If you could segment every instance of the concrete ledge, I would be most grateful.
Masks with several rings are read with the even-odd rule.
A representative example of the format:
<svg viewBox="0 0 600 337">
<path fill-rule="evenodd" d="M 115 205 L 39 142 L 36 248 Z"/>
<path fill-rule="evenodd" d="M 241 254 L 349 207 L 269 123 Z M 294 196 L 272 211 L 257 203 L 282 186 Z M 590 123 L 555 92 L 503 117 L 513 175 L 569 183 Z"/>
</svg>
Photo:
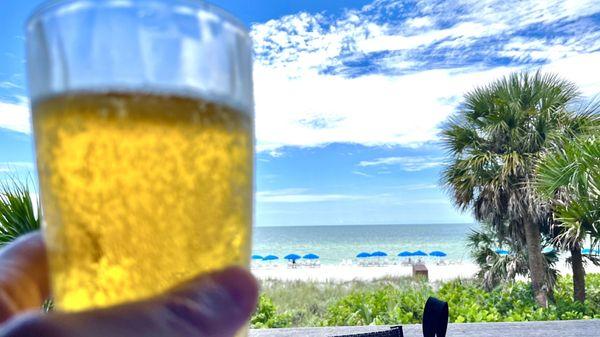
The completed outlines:
<svg viewBox="0 0 600 337">
<path fill-rule="evenodd" d="M 447 337 L 595 337 L 600 336 L 600 320 L 575 320 L 573 321 L 520 322 L 516 323 L 509 322 L 501 323 L 475 323 L 449 324 Z M 289 336 L 312 337 L 326 337 L 349 334 L 355 334 L 389 329 L 389 326 L 361 326 L 357 327 L 334 327 L 312 328 L 266 329 L 250 329 L 249 337 L 285 337 Z M 422 336 L 422 330 L 420 325 L 403 325 L 404 335 L 408 337 Z"/>
</svg>

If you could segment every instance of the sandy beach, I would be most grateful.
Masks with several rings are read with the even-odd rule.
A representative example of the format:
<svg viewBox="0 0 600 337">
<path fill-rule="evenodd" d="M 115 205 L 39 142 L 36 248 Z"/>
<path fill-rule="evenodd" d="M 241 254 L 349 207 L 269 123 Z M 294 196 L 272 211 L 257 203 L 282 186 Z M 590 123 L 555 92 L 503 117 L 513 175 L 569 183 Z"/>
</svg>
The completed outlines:
<svg viewBox="0 0 600 337">
<path fill-rule="evenodd" d="M 253 274 L 260 280 L 268 279 L 311 281 L 317 281 L 321 282 L 328 281 L 339 282 L 357 280 L 362 280 L 366 281 L 386 277 L 392 277 L 411 276 L 413 267 L 400 265 L 374 266 L 340 265 L 324 265 L 316 267 L 310 267 L 302 266 L 295 268 L 290 268 L 286 265 L 282 264 L 275 264 L 268 266 L 252 267 Z M 472 278 L 478 269 L 474 263 L 462 263 L 445 265 L 427 264 L 430 282 L 442 281 L 446 281 L 458 278 Z M 561 274 L 571 274 L 570 266 L 561 261 L 556 266 L 559 270 Z M 600 267 L 589 264 L 586 267 L 586 272 L 591 273 L 600 273 Z"/>
<path fill-rule="evenodd" d="M 317 267 L 306 267 L 290 268 L 282 264 L 272 266 L 252 268 L 252 273 L 259 279 L 301 280 L 309 281 L 340 281 L 363 280 L 369 280 L 386 277 L 412 276 L 412 267 L 399 265 L 375 266 L 337 265 L 324 265 Z M 448 280 L 456 278 L 471 278 L 477 271 L 477 267 L 473 264 L 464 264 L 438 265 L 432 264 L 427 266 L 429 273 L 429 281 L 436 281 Z"/>
</svg>

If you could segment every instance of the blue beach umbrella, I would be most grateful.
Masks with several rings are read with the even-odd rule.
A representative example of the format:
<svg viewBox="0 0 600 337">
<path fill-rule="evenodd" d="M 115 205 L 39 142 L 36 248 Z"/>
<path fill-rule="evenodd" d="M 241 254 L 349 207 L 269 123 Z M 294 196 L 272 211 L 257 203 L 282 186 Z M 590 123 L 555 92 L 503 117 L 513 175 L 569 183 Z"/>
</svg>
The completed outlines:
<svg viewBox="0 0 600 337">
<path fill-rule="evenodd" d="M 357 258 L 367 258 L 371 256 L 372 255 L 366 252 L 362 252 L 356 255 Z"/>
<path fill-rule="evenodd" d="M 273 255 L 268 255 L 263 258 L 264 261 L 271 261 L 279 259 L 277 256 Z"/>
<path fill-rule="evenodd" d="M 408 251 L 404 251 L 398 254 L 399 257 L 410 257 L 414 255 L 410 252 Z"/>
<path fill-rule="evenodd" d="M 376 251 L 371 254 L 372 257 L 384 257 L 388 256 L 388 254 L 384 252 L 380 251 Z"/>
<path fill-rule="evenodd" d="M 263 257 L 260 255 L 253 255 L 251 256 L 252 260 L 263 260 Z"/>
<path fill-rule="evenodd" d="M 439 257 L 444 257 L 448 255 L 444 252 L 440 251 L 433 251 L 429 253 L 430 256 Z"/>
<path fill-rule="evenodd" d="M 284 259 L 289 260 L 297 260 L 301 258 L 301 256 L 296 254 L 289 254 L 285 256 Z"/>
<path fill-rule="evenodd" d="M 411 254 L 414 256 L 428 256 L 427 253 L 424 252 L 420 250 L 416 251 Z"/>
<path fill-rule="evenodd" d="M 495 252 L 499 255 L 508 255 L 510 252 L 506 250 L 498 249 Z"/>
<path fill-rule="evenodd" d="M 302 257 L 305 259 L 311 260 L 318 259 L 319 259 L 319 256 L 315 254 L 311 253 L 309 254 L 307 254 Z"/>
<path fill-rule="evenodd" d="M 555 249 L 551 247 L 547 247 L 543 249 L 542 252 L 544 254 L 555 252 Z"/>
</svg>

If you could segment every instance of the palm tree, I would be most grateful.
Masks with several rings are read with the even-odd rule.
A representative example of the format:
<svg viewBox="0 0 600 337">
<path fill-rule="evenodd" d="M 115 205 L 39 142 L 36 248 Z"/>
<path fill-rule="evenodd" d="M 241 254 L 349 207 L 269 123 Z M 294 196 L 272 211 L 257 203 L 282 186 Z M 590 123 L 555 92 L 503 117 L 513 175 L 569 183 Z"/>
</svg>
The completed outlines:
<svg viewBox="0 0 600 337">
<path fill-rule="evenodd" d="M 0 183 L 0 248 L 22 235 L 40 229 L 40 218 L 41 208 L 39 202 L 33 200 L 27 182 L 21 181 L 14 177 L 10 177 L 7 181 Z"/>
<path fill-rule="evenodd" d="M 575 85 L 554 75 L 537 73 L 514 73 L 483 87 L 479 87 L 466 94 L 460 109 L 442 129 L 442 140 L 449 153 L 450 161 L 442 175 L 442 181 L 452 196 L 456 206 L 463 210 L 472 210 L 475 218 L 481 222 L 489 222 L 497 231 L 522 241 L 526 248 L 532 287 L 538 304 L 546 307 L 552 288 L 546 274 L 547 266 L 541 252 L 541 229 L 549 227 L 551 211 L 548 204 L 540 201 L 533 187 L 535 164 L 541 154 L 554 147 L 564 138 L 572 138 L 587 128 L 587 115 L 574 114 L 567 108 L 581 96 Z"/>
<path fill-rule="evenodd" d="M 537 169 L 536 186 L 541 194 L 553 201 L 553 209 L 558 231 L 555 242 L 571 251 L 571 264 L 573 273 L 574 297 L 576 301 L 584 302 L 586 297 L 585 284 L 585 273 L 581 250 L 582 242 L 588 237 L 596 244 L 600 238 L 600 141 L 596 135 L 571 142 L 544 157 L 538 165 Z"/>
<path fill-rule="evenodd" d="M 476 275 L 482 282 L 485 289 L 490 290 L 502 283 L 506 283 L 514 280 L 517 275 L 524 276 L 529 276 L 527 253 L 520 240 L 515 240 L 509 237 L 501 237 L 498 232 L 488 224 L 482 224 L 480 230 L 473 230 L 467 237 L 467 245 L 470 249 L 471 255 L 474 260 L 479 267 L 479 271 Z M 558 273 L 554 266 L 558 260 L 557 252 L 553 249 L 547 250 L 543 249 L 543 255 L 549 268 L 547 270 L 547 279 L 556 280 Z M 508 248 L 510 251 L 506 254 L 500 254 L 497 249 L 502 247 Z M 550 247 L 549 242 L 545 240 L 545 247 Z"/>
</svg>

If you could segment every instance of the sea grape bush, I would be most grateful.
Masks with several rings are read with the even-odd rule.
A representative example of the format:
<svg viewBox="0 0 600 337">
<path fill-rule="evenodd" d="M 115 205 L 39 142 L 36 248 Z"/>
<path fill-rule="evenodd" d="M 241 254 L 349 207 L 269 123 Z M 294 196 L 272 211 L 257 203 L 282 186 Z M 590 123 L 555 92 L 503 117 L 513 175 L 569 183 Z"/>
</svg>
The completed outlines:
<svg viewBox="0 0 600 337">
<path fill-rule="evenodd" d="M 333 301 L 319 317 L 307 317 L 311 314 L 303 313 L 301 321 L 292 318 L 299 315 L 291 310 L 279 311 L 267 293 L 260 296 L 258 312 L 252 317 L 252 326 L 256 328 L 317 325 L 325 326 L 362 325 L 387 325 L 417 323 L 421 322 L 424 304 L 429 296 L 434 296 L 449 302 L 450 314 L 450 321 L 458 323 L 467 322 L 533 321 L 548 320 L 564 320 L 600 318 L 600 274 L 591 274 L 586 277 L 588 297 L 585 303 L 573 302 L 572 289 L 572 280 L 569 276 L 559 278 L 554 291 L 554 302 L 546 308 L 536 306 L 530 284 L 520 281 L 504 284 L 488 292 L 475 281 L 469 280 L 458 280 L 442 283 L 435 290 L 430 284 L 422 282 L 406 283 L 397 286 L 387 283 L 375 288 L 355 289 Z M 335 287 L 332 283 L 326 287 Z M 314 315 L 321 311 L 315 310 Z M 287 290 L 294 291 L 295 287 Z"/>
<path fill-rule="evenodd" d="M 264 294 L 261 294 L 258 301 L 257 309 L 251 319 L 251 328 L 278 328 L 289 327 L 291 324 L 291 315 L 288 313 L 284 313 L 278 314 L 274 305 L 271 299 Z"/>
<path fill-rule="evenodd" d="M 568 277 L 560 277 L 554 292 L 554 303 L 547 308 L 540 308 L 536 306 L 531 287 L 526 282 L 512 282 L 488 292 L 474 282 L 457 280 L 445 283 L 435 292 L 425 286 L 418 289 L 382 289 L 366 293 L 353 293 L 329 308 L 328 315 L 325 319 L 325 325 L 357 325 L 380 324 L 421 323 L 423 306 L 428 295 L 432 295 L 448 302 L 450 310 L 450 321 L 458 323 L 467 322 L 533 321 L 546 320 L 563 320 L 600 318 L 600 273 L 587 276 L 589 299 L 583 304 L 572 300 L 572 280 Z M 371 311 L 369 316 L 360 314 L 366 305 Z"/>
</svg>

